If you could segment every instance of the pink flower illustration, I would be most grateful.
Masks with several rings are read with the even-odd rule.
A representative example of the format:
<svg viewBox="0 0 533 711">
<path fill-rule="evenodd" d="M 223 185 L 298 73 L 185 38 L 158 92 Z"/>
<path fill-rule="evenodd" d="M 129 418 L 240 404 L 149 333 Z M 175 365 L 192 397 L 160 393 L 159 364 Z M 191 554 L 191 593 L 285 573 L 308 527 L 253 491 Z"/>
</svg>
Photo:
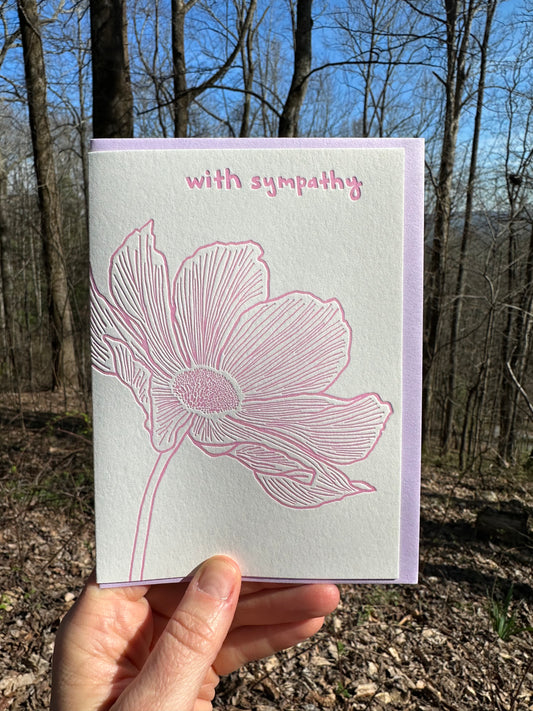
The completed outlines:
<svg viewBox="0 0 533 711">
<path fill-rule="evenodd" d="M 272 299 L 269 295 L 269 272 L 260 246 L 253 242 L 209 244 L 183 261 L 171 285 L 165 256 L 156 248 L 152 221 L 131 233 L 111 257 L 109 271 L 109 299 L 99 292 L 91 274 L 93 368 L 116 377 L 131 390 L 145 417 L 144 426 L 158 455 L 140 504 L 130 570 L 130 580 L 142 579 L 156 491 L 169 463 L 186 437 L 210 457 L 229 456 L 251 471 L 265 492 L 283 506 L 299 509 L 315 508 L 357 494 L 376 490 L 370 483 L 350 480 L 340 467 L 365 459 L 374 448 L 393 409 L 376 394 L 368 393 L 345 400 L 326 393 L 348 364 L 352 333 L 337 300 L 322 300 L 311 294 L 294 291 Z"/>
</svg>

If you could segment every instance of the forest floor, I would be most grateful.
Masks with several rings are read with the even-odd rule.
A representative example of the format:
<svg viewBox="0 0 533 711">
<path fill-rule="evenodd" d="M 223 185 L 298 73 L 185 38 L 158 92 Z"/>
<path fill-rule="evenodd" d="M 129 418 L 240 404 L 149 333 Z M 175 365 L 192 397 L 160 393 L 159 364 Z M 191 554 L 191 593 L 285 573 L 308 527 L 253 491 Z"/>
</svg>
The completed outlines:
<svg viewBox="0 0 533 711">
<path fill-rule="evenodd" d="M 452 466 L 425 466 L 422 481 L 421 541 L 421 572 L 419 585 L 341 586 L 342 603 L 314 638 L 286 652 L 252 664 L 222 680 L 215 706 L 226 710 L 291 711 L 409 709 L 420 711 L 436 709 L 463 711 L 474 709 L 516 711 L 533 711 L 533 633 L 519 629 L 533 625 L 533 473 L 495 467 L 482 473 L 459 474 Z M 0 402 L 0 711 L 41 710 L 49 707 L 51 660 L 55 634 L 60 621 L 75 600 L 94 563 L 90 421 L 79 410 L 65 414 L 60 398 L 53 409 L 48 398 L 40 411 L 35 402 L 25 402 L 24 425 L 12 403 Z M 476 515 L 486 507 L 530 514 L 529 535 L 512 535 L 499 528 L 487 539 L 476 529 Z M 501 624 L 501 637 L 493 629 L 494 619 Z"/>
</svg>

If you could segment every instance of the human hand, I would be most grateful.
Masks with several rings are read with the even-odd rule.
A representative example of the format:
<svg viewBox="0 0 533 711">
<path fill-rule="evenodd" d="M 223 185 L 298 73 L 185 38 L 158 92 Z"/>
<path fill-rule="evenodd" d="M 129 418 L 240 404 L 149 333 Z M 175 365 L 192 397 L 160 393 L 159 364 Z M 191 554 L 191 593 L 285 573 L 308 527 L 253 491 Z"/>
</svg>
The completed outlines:
<svg viewBox="0 0 533 711">
<path fill-rule="evenodd" d="M 239 568 L 230 558 L 217 556 L 204 563 L 195 574 L 190 584 L 182 583 L 116 588 L 99 588 L 92 575 L 78 600 L 61 625 L 57 635 L 53 666 L 52 711 L 209 711 L 219 676 L 229 673 L 249 661 L 267 656 L 301 641 L 318 631 L 325 615 L 332 611 L 338 603 L 338 590 L 334 585 L 324 584 L 303 585 L 279 585 L 260 583 L 244 583 L 241 588 Z"/>
</svg>

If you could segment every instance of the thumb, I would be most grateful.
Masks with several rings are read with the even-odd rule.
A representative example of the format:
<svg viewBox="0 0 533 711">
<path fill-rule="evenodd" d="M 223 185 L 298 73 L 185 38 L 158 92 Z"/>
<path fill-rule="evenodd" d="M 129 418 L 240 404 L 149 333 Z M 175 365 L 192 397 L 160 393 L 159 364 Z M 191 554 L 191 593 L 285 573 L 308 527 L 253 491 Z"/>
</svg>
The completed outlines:
<svg viewBox="0 0 533 711">
<path fill-rule="evenodd" d="M 190 711 L 193 707 L 205 678 L 225 639 L 233 619 L 239 597 L 240 585 L 240 572 L 236 563 L 227 557 L 217 556 L 205 562 L 195 574 L 182 599 L 169 620 L 162 634 L 140 673 L 121 696 L 116 709 L 122 711 Z"/>
</svg>

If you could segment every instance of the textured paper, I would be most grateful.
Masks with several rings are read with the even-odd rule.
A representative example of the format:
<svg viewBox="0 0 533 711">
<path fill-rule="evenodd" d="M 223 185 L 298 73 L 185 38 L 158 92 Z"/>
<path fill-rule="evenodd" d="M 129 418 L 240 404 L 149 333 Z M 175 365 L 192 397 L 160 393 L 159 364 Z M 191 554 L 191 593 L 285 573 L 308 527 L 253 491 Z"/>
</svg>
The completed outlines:
<svg viewBox="0 0 533 711">
<path fill-rule="evenodd" d="M 418 538 L 418 506 L 422 146 L 420 141 L 95 141 L 90 159 L 93 380 L 98 582 L 108 584 L 184 578 L 209 555 L 222 552 L 237 559 L 245 577 L 291 580 L 415 581 Z"/>
</svg>

